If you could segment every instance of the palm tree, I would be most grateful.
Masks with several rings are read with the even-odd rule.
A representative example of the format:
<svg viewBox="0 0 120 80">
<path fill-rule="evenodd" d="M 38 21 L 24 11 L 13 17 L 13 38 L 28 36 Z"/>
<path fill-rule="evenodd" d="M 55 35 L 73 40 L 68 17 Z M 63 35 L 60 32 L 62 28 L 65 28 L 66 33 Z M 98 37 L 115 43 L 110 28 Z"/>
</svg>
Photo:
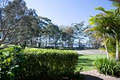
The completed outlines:
<svg viewBox="0 0 120 80">
<path fill-rule="evenodd" d="M 93 37 L 97 37 L 95 38 L 97 39 L 101 38 L 103 40 L 104 44 L 106 50 L 107 58 L 109 58 L 109 54 L 107 45 L 108 37 L 106 31 L 107 33 L 107 29 L 104 23 L 104 25 L 102 24 L 101 26 L 101 21 L 102 23 L 105 21 L 99 18 L 102 18 L 102 15 L 100 14 L 98 15 L 97 15 L 93 17 L 89 20 L 91 25 L 94 25 L 94 27 L 90 28 L 89 31 L 93 32 Z"/>
<path fill-rule="evenodd" d="M 119 32 L 120 34 L 119 28 L 120 30 L 120 17 L 119 13 L 120 15 L 119 8 L 114 10 L 108 11 L 107 11 L 103 8 L 102 7 L 98 7 L 98 8 L 95 9 L 98 10 L 102 10 L 100 11 L 105 12 L 100 14 L 99 14 L 91 18 L 90 21 L 95 27 L 94 27 L 91 29 L 95 32 L 97 32 L 95 33 L 103 36 L 100 36 L 106 40 L 105 43 L 107 43 L 107 42 L 110 38 L 114 38 L 116 42 L 116 61 L 119 61 L 119 45 L 120 39 L 119 41 L 120 36 Z M 105 44 L 106 51 L 107 53 L 107 58 L 108 56 L 107 44 Z"/>
</svg>

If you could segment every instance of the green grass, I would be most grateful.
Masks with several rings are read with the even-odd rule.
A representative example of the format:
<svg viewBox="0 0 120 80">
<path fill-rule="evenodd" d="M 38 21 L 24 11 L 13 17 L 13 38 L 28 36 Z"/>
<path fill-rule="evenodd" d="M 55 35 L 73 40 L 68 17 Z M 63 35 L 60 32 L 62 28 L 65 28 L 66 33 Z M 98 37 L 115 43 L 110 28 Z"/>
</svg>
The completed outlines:
<svg viewBox="0 0 120 80">
<path fill-rule="evenodd" d="M 86 54 L 84 55 L 80 54 L 79 57 L 78 63 L 76 67 L 77 72 L 79 69 L 80 71 L 81 66 L 83 69 L 81 70 L 86 71 L 93 70 L 94 68 L 94 61 L 98 58 L 105 58 L 106 56 L 106 54 Z"/>
</svg>

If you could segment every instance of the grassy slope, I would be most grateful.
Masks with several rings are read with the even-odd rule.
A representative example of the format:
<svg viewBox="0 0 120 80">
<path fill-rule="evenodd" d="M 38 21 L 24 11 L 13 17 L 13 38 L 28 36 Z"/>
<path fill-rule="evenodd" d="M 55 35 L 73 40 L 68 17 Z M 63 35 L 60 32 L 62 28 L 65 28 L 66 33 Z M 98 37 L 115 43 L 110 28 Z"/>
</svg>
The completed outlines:
<svg viewBox="0 0 120 80">
<path fill-rule="evenodd" d="M 95 69 L 94 68 L 94 61 L 98 58 L 105 58 L 107 56 L 104 54 L 87 54 L 83 55 L 79 55 L 78 65 L 76 67 L 77 71 L 78 69 L 79 71 L 80 67 L 83 67 L 83 71 L 87 71 Z"/>
</svg>

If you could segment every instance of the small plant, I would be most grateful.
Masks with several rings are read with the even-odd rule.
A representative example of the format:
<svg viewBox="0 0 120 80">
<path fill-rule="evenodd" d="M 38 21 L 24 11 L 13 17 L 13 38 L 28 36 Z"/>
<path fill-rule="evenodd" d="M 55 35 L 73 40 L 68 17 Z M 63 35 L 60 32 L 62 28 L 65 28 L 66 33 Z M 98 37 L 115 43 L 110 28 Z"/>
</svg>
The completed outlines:
<svg viewBox="0 0 120 80">
<path fill-rule="evenodd" d="M 101 73 L 105 74 L 106 75 L 119 76 L 120 76 L 120 63 L 115 61 L 114 59 L 100 58 L 101 59 L 97 59 L 94 64 L 96 69 Z"/>
</svg>

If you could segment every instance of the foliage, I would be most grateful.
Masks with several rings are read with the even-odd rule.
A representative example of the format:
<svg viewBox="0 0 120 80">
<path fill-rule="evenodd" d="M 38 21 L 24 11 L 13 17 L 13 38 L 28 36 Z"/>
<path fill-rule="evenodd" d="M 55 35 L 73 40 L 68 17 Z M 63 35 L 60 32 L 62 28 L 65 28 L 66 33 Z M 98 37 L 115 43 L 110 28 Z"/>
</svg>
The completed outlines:
<svg viewBox="0 0 120 80">
<path fill-rule="evenodd" d="M 115 2 L 119 2 L 120 4 L 120 0 L 109 0 Z"/>
<path fill-rule="evenodd" d="M 73 47 L 73 41 L 74 41 L 74 30 L 73 27 L 68 27 L 66 26 L 65 28 L 62 28 L 62 30 L 61 30 L 61 40 L 62 40 L 62 44 L 63 46 L 67 45 L 69 49 L 70 47 Z M 65 42 L 63 43 L 63 42 Z M 64 44 L 64 43 L 66 43 Z"/>
<path fill-rule="evenodd" d="M 77 62 L 78 56 L 76 52 L 70 51 L 61 50 L 43 49 L 32 48 L 30 49 L 28 48 L 26 49 L 22 52 L 21 48 L 14 46 L 16 47 L 8 48 L 7 48 L 1 51 L 1 55 L 0 58 L 2 59 L 0 63 L 1 63 L 1 67 L 0 65 L 1 71 L 0 70 L 1 76 L 1 78 L 4 80 L 8 79 L 17 80 L 15 79 L 20 80 L 28 79 L 32 80 L 34 79 L 38 80 L 40 79 L 49 80 L 58 80 L 63 78 L 64 77 L 73 78 L 75 75 L 75 73 L 74 73 Z M 25 54 L 22 54 L 23 53 Z"/>
<path fill-rule="evenodd" d="M 56 48 L 60 46 L 61 47 L 68 47 L 69 49 L 74 47 L 74 45 L 79 46 L 80 49 L 84 47 L 86 45 L 83 45 L 82 41 L 84 41 L 83 38 L 85 37 L 84 34 L 84 29 L 88 28 L 86 27 L 84 27 L 84 22 L 76 23 L 71 24 L 70 26 L 66 26 L 66 28 L 62 28 L 64 27 L 63 25 L 61 30 L 58 25 L 53 24 L 51 20 L 45 17 L 38 16 L 35 9 L 28 9 L 28 7 L 26 5 L 25 0 L 4 0 L 0 1 L 0 8 L 1 6 L 0 13 L 0 39 L 0 45 L 2 44 L 6 44 L 6 45 L 10 44 L 14 44 L 15 45 L 20 44 L 21 47 L 24 48 L 27 46 L 32 47 L 52 47 Z M 78 44 L 78 45 L 76 44 L 77 42 Z"/>
<path fill-rule="evenodd" d="M 46 41 L 48 40 L 47 39 L 50 39 L 48 41 L 48 42 L 47 41 L 46 43 L 46 44 L 45 44 L 47 48 L 48 46 L 53 44 L 56 46 L 54 47 L 56 47 L 58 43 L 58 41 L 60 38 L 60 31 L 58 26 L 53 24 L 54 23 L 49 23 L 46 27 L 44 27 L 43 31 L 45 32 L 41 35 L 47 40 Z M 49 41 L 49 44 L 48 45 L 47 47 L 47 42 L 48 44 Z"/>
<path fill-rule="evenodd" d="M 112 10 L 108 10 L 108 11 L 101 7 L 96 8 L 96 10 L 99 10 L 103 12 L 104 13 L 97 14 L 97 15 L 92 17 L 90 20 L 90 24 L 94 26 L 95 27 L 92 27 L 90 31 L 93 31 L 95 37 L 100 39 L 101 37 L 102 39 L 105 43 L 104 45 L 105 45 L 107 56 L 108 54 L 108 58 L 109 58 L 109 54 L 107 53 L 109 53 L 108 44 L 110 45 L 111 44 L 112 46 L 112 43 L 111 42 L 114 41 L 115 45 L 116 60 L 119 61 L 119 47 L 120 37 L 120 33 L 119 35 L 120 31 L 117 29 L 120 29 L 119 25 L 120 27 L 119 21 L 120 23 L 120 10 L 119 12 L 120 7 L 118 6 L 117 5 L 117 9 Z M 111 38 L 113 40 L 111 41 L 110 40 Z M 109 40 L 109 43 L 108 42 Z"/>
<path fill-rule="evenodd" d="M 27 41 L 33 38 L 37 37 L 42 33 L 41 29 L 45 26 L 47 25 L 47 24 L 50 20 L 46 18 L 42 17 L 40 17 L 37 15 L 35 10 L 33 9 L 28 9 L 24 0 L 2 0 L 1 2 L 0 0 L 0 5 L 6 5 L 0 9 L 0 34 L 1 38 L 0 41 L 0 45 L 3 44 L 7 44 L 5 45 L 11 44 L 15 44 L 15 45 L 19 43 L 24 48 L 26 46 L 26 42 L 24 41 Z"/>
<path fill-rule="evenodd" d="M 81 23 L 74 23 L 72 24 L 74 32 L 74 37 L 77 41 L 78 39 L 79 48 L 82 48 L 82 42 L 84 42 L 84 40 L 86 37 L 86 35 L 85 30 L 89 28 L 89 26 L 84 26 L 84 22 L 79 22 Z"/>
<path fill-rule="evenodd" d="M 0 70 L 1 79 L 5 80 L 8 79 L 14 79 L 14 76 L 18 74 L 18 73 L 14 71 L 17 70 L 19 66 L 18 63 L 22 61 L 23 60 L 21 56 L 22 54 L 22 49 L 19 47 L 15 46 L 13 47 L 7 48 L 3 50 L 0 51 L 0 60 L 1 58 L 0 62 L 0 66 L 1 72 Z"/>
<path fill-rule="evenodd" d="M 104 58 L 100 58 L 96 60 L 94 64 L 96 69 L 101 73 L 105 74 L 106 75 L 119 76 L 120 76 L 120 63 L 115 61 L 116 60 Z"/>
<path fill-rule="evenodd" d="M 33 79 L 31 78 L 36 79 L 34 78 L 39 79 L 37 78 L 45 79 L 49 79 L 56 80 L 61 79 L 63 76 L 67 77 L 65 76 L 69 76 L 69 75 L 74 73 L 76 62 L 77 64 L 78 54 L 77 56 L 76 52 L 69 51 L 65 51 L 48 49 L 49 50 L 41 49 L 37 49 L 33 48 L 31 49 L 26 49 L 24 52 L 24 56 L 25 56 L 27 61 L 25 62 L 27 63 L 24 63 L 25 74 L 29 74 L 25 76 L 28 77 L 26 78 Z M 29 65 L 31 66 L 28 66 Z"/>
</svg>

